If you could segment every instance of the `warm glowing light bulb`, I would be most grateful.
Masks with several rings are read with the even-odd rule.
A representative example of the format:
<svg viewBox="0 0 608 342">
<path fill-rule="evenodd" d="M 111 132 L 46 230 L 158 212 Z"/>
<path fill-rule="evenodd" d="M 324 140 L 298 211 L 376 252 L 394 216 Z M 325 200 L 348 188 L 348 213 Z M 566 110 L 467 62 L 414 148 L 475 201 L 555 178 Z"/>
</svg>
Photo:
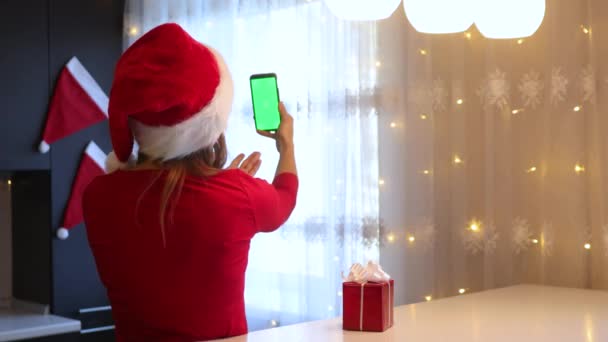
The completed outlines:
<svg viewBox="0 0 608 342">
<path fill-rule="evenodd" d="M 428 175 L 430 174 L 430 170 L 423 170 L 423 174 Z"/>
<path fill-rule="evenodd" d="M 11 180 L 7 180 L 7 185 L 10 185 L 8 186 L 12 185 L 12 181 Z"/>
<path fill-rule="evenodd" d="M 533 166 L 526 170 L 527 173 L 532 173 L 537 171 L 537 167 Z"/>
<path fill-rule="evenodd" d="M 588 34 L 590 33 L 590 29 L 583 25 L 581 25 L 581 30 L 582 28 L 583 33 Z"/>
<path fill-rule="evenodd" d="M 546 0 L 484 0 L 477 2 L 474 11 L 476 16 L 475 23 L 480 32 L 487 38 L 500 39 L 509 39 L 529 37 L 535 33 L 542 23 L 545 15 Z"/>
<path fill-rule="evenodd" d="M 432 296 L 428 295 L 424 297 L 426 298 L 425 299 L 427 302 L 432 300 Z"/>
<path fill-rule="evenodd" d="M 378 185 L 384 185 L 385 183 L 386 182 L 382 179 L 379 179 L 378 183 L 380 184 Z"/>
<path fill-rule="evenodd" d="M 139 32 L 138 28 L 135 26 L 131 26 L 133 27 L 130 27 L 129 31 L 129 35 L 134 36 L 138 34 Z"/>
<path fill-rule="evenodd" d="M 585 243 L 584 246 L 585 249 L 590 250 L 591 248 L 591 244 L 589 243 Z"/>
<path fill-rule="evenodd" d="M 426 120 L 428 118 L 426 114 L 421 114 L 420 117 L 422 120 Z"/>
<path fill-rule="evenodd" d="M 461 164 L 463 162 L 461 158 L 457 155 L 455 155 L 453 160 L 454 164 Z"/>
<path fill-rule="evenodd" d="M 404 0 L 403 5 L 406 16 L 408 20 L 417 31 L 423 33 L 440 34 L 464 32 L 474 23 L 474 0 L 461 0 L 457 1 L 451 0 Z"/>
<path fill-rule="evenodd" d="M 465 32 L 465 34 L 464 34 L 466 38 L 470 40 L 472 38 L 472 34 L 469 32 Z"/>
<path fill-rule="evenodd" d="M 466 289 L 462 288 L 457 291 L 461 294 L 464 294 L 466 291 Z"/>
<path fill-rule="evenodd" d="M 463 99 L 457 99 L 456 103 L 459 105 L 462 105 L 464 101 Z"/>
<path fill-rule="evenodd" d="M 395 235 L 393 233 L 389 233 L 387 236 L 387 240 L 391 243 L 395 241 L 396 239 Z"/>
<path fill-rule="evenodd" d="M 518 45 L 522 45 L 524 42 L 524 40 L 522 39 L 518 39 L 517 43 Z"/>
<path fill-rule="evenodd" d="M 537 239 L 533 239 L 530 241 L 534 244 L 538 244 L 539 242 L 539 240 Z"/>
<path fill-rule="evenodd" d="M 391 122 L 390 125 L 391 128 L 394 128 L 398 125 L 394 122 Z"/>
<path fill-rule="evenodd" d="M 520 111 L 520 109 L 514 109 L 513 111 L 512 109 L 512 114 L 515 115 L 519 113 Z"/>
<path fill-rule="evenodd" d="M 325 0 L 325 2 L 330 11 L 337 17 L 346 20 L 358 20 L 362 21 L 383 19 L 389 17 L 396 10 L 400 3 L 400 0 Z"/>
<path fill-rule="evenodd" d="M 574 107 L 573 110 L 573 111 L 578 112 L 582 109 L 582 107 L 578 105 Z"/>
<path fill-rule="evenodd" d="M 375 65 L 377 66 L 375 67 L 381 67 L 382 63 L 380 61 L 376 61 Z"/>
<path fill-rule="evenodd" d="M 409 236 L 408 239 L 409 242 L 414 242 L 415 241 L 415 237 L 413 236 Z"/>
<path fill-rule="evenodd" d="M 428 51 L 424 49 L 419 49 L 419 53 L 422 55 L 427 55 L 428 53 Z"/>
<path fill-rule="evenodd" d="M 577 174 L 580 173 L 584 172 L 585 171 L 585 167 L 579 164 L 576 164 L 574 168 L 574 169 Z"/>
<path fill-rule="evenodd" d="M 480 224 L 477 222 L 474 221 L 470 224 L 469 228 L 471 231 L 478 232 L 480 229 Z"/>
</svg>

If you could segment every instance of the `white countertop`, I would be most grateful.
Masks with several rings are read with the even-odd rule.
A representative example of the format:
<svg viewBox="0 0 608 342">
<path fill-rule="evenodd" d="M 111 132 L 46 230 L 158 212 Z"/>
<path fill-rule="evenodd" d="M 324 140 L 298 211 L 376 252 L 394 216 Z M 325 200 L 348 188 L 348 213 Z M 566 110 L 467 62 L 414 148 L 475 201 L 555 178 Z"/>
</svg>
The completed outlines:
<svg viewBox="0 0 608 342">
<path fill-rule="evenodd" d="M 376 333 L 343 331 L 340 318 L 301 324 L 254 332 L 247 335 L 221 340 L 227 342 L 255 342 L 340 341 L 355 342 L 372 341 L 461 342 L 536 342 L 541 341 L 562 342 L 608 342 L 608 292 L 604 291 L 561 288 L 530 285 L 521 285 L 454 297 L 429 302 L 395 307 L 395 325 L 384 333 Z"/>
<path fill-rule="evenodd" d="M 81 326 L 80 321 L 71 319 L 63 318 L 55 315 L 34 313 L 25 310 L 5 309 L 0 309 L 0 342 L 7 341 L 13 341 L 18 340 L 80 331 Z"/>
</svg>

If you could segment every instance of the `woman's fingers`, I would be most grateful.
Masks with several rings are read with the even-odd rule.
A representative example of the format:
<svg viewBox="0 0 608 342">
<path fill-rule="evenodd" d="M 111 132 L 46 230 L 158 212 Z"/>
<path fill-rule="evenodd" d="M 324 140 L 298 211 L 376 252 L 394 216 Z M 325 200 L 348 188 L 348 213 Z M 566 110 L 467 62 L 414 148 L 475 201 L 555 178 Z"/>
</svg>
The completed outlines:
<svg viewBox="0 0 608 342">
<path fill-rule="evenodd" d="M 254 152 L 243 161 L 240 166 L 240 169 L 249 174 L 253 171 L 255 167 L 261 156 L 262 155 L 258 152 Z"/>
<path fill-rule="evenodd" d="M 281 120 L 282 121 L 284 121 L 284 119 L 288 119 L 291 118 L 291 117 L 286 108 L 283 102 L 279 102 L 279 112 Z"/>
<path fill-rule="evenodd" d="M 281 121 L 278 129 L 276 138 L 277 142 L 277 148 L 280 153 L 283 149 L 283 147 L 292 146 L 293 144 L 293 137 L 294 133 L 293 124 L 293 118 L 288 112 L 281 101 L 279 105 L 279 110 L 281 117 Z"/>
<path fill-rule="evenodd" d="M 262 161 L 261 159 L 258 159 L 254 166 L 249 174 L 252 176 L 255 176 L 259 169 L 261 165 Z"/>
<path fill-rule="evenodd" d="M 273 138 L 274 139 L 276 135 L 276 133 L 268 132 L 270 131 L 257 130 L 257 133 L 261 135 L 269 138 Z"/>
<path fill-rule="evenodd" d="M 244 159 L 245 155 L 241 153 L 231 162 L 228 168 L 229 169 L 233 169 L 238 168 L 242 160 Z"/>
</svg>

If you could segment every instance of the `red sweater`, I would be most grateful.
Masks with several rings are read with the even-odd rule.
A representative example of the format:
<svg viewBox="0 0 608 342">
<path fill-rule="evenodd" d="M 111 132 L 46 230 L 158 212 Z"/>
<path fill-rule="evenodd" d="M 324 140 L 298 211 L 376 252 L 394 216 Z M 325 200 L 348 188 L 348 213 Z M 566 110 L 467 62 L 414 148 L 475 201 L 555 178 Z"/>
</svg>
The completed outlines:
<svg viewBox="0 0 608 342">
<path fill-rule="evenodd" d="M 206 179 L 188 176 L 178 199 L 166 218 L 166 246 L 163 246 L 159 212 L 165 176 L 158 177 L 160 171 L 119 171 L 94 179 L 83 195 L 83 208 L 89 242 L 93 252 L 101 279 L 107 290 L 116 326 L 117 341 L 197 341 L 247 334 L 244 299 L 244 281 L 251 238 L 258 232 L 272 232 L 286 221 L 295 206 L 298 180 L 294 174 L 284 173 L 277 176 L 272 185 L 250 176 L 239 170 L 227 170 Z"/>
</svg>

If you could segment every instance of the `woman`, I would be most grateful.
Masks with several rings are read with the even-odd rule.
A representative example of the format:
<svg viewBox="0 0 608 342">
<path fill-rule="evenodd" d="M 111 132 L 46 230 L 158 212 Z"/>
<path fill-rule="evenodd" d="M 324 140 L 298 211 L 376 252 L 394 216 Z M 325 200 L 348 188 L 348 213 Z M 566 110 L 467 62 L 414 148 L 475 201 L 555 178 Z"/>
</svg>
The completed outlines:
<svg viewBox="0 0 608 342">
<path fill-rule="evenodd" d="M 277 133 L 259 132 L 275 139 L 280 157 L 273 185 L 254 177 L 261 163 L 259 152 L 246 157 L 239 155 L 225 170 L 226 146 L 223 134 L 232 103 L 232 81 L 223 60 L 216 52 L 194 40 L 176 24 L 165 24 L 150 31 L 131 46 L 123 55 L 117 65 L 109 103 L 110 130 L 114 152 L 109 155 L 107 165 L 109 174 L 95 179 L 86 190 L 82 201 L 88 237 L 101 279 L 107 289 L 115 322 L 117 341 L 198 341 L 244 334 L 247 330 L 244 301 L 244 280 L 250 241 L 256 233 L 273 231 L 286 221 L 295 205 L 298 182 L 294 157 L 292 118 L 280 104 L 281 123 Z M 130 159 L 135 139 L 139 147 L 139 156 L 136 162 Z"/>
</svg>

